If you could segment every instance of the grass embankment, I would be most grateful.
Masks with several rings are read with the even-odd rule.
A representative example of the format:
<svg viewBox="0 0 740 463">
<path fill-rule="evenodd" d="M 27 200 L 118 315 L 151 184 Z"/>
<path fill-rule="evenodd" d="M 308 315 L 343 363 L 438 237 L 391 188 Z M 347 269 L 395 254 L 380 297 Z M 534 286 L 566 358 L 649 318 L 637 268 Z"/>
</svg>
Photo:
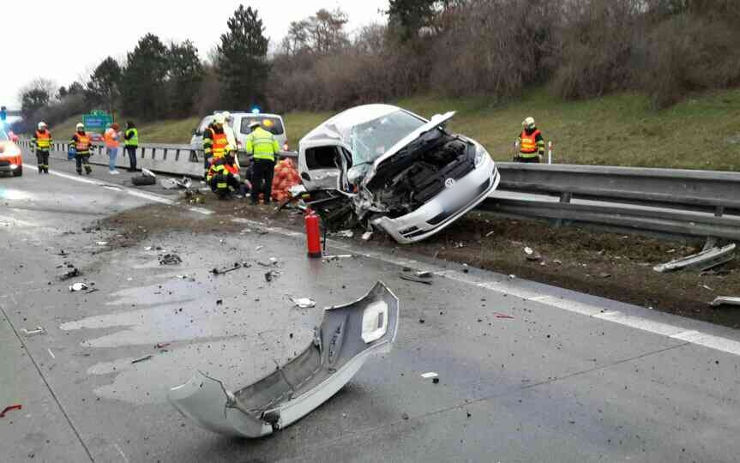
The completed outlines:
<svg viewBox="0 0 740 463">
<path fill-rule="evenodd" d="M 554 162 L 567 163 L 725 170 L 740 170 L 740 89 L 712 92 L 694 96 L 671 108 L 660 111 L 651 110 L 646 96 L 626 93 L 588 100 L 567 102 L 550 96 L 541 88 L 518 100 L 502 104 L 486 98 L 443 98 L 427 96 L 404 99 L 393 103 L 425 116 L 456 110 L 457 114 L 450 124 L 451 129 L 469 136 L 484 144 L 496 160 L 510 160 L 513 153 L 513 143 L 520 129 L 520 122 L 528 115 L 534 116 L 546 139 L 554 141 Z M 142 142 L 188 143 L 192 129 L 198 124 L 198 117 L 140 125 Z M 297 112 L 284 115 L 291 148 L 297 147 L 298 139 L 333 113 L 328 112 L 318 113 Z M 74 121 L 55 129 L 55 135 L 73 131 Z"/>
</svg>

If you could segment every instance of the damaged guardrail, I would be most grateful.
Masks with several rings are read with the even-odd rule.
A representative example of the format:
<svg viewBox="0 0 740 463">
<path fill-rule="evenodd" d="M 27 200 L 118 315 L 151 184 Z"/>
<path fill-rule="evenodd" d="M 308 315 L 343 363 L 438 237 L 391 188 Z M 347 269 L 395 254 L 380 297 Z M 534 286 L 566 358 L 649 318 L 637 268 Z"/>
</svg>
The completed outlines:
<svg viewBox="0 0 740 463">
<path fill-rule="evenodd" d="M 542 165 L 507 163 L 497 163 L 502 178 L 498 190 L 516 193 L 513 197 L 488 199 L 477 208 L 507 216 L 550 219 L 557 223 L 568 222 L 590 223 L 617 228 L 699 237 L 716 237 L 736 240 L 740 239 L 740 173 L 730 172 L 577 165 Z"/>
</svg>

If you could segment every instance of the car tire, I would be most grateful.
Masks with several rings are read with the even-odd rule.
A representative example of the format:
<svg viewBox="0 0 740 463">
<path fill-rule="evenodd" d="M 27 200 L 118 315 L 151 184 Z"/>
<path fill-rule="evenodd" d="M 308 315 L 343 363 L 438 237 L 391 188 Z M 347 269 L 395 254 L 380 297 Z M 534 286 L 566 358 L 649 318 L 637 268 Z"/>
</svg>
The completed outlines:
<svg viewBox="0 0 740 463">
<path fill-rule="evenodd" d="M 22 176 L 22 166 L 18 168 L 13 172 L 13 176 L 18 177 Z"/>
<path fill-rule="evenodd" d="M 131 179 L 132 184 L 136 186 L 154 185 L 156 183 L 156 179 L 154 177 L 142 175 L 143 176 L 139 176 L 133 177 Z"/>
</svg>

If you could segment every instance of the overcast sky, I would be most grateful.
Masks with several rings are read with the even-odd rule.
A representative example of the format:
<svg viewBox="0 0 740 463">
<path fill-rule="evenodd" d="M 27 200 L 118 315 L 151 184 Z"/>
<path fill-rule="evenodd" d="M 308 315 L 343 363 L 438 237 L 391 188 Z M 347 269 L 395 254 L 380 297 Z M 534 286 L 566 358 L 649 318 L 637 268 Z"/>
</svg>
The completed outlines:
<svg viewBox="0 0 740 463">
<path fill-rule="evenodd" d="M 2 33 L 2 63 L 0 67 L 0 103 L 14 109 L 21 109 L 17 96 L 20 89 L 34 78 L 43 77 L 53 80 L 57 86 L 66 85 L 75 80 L 85 80 L 97 64 L 108 55 L 125 60 L 126 52 L 133 50 L 139 38 L 149 32 L 156 34 L 164 42 L 192 39 L 204 59 L 209 50 L 217 45 L 220 35 L 226 31 L 226 22 L 240 3 L 257 8 L 273 45 L 282 39 L 291 22 L 307 17 L 321 8 L 332 9 L 340 6 L 349 16 L 348 30 L 351 32 L 366 24 L 386 21 L 379 10 L 387 8 L 388 0 L 282 0 L 246 1 L 216 0 L 198 1 L 176 0 L 127 0 L 115 2 L 79 0 L 3 0 L 0 4 L 0 29 Z"/>
</svg>

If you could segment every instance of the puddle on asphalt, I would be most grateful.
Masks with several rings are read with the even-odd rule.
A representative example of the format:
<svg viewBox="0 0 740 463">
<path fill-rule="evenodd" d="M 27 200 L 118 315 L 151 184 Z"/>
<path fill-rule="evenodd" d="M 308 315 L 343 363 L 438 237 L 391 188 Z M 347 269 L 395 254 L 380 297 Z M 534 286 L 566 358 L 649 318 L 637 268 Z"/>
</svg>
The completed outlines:
<svg viewBox="0 0 740 463">
<path fill-rule="evenodd" d="M 303 350 L 312 340 L 312 330 L 302 330 L 290 339 L 287 332 L 283 329 L 270 334 L 270 340 L 265 340 L 263 336 L 241 336 L 225 340 L 206 341 L 187 345 L 173 349 L 169 345 L 166 351 L 153 348 L 142 351 L 142 357 L 152 354 L 152 358 L 131 364 L 135 357 L 120 358 L 112 362 L 104 362 L 96 364 L 89 368 L 87 374 L 95 376 L 116 374 L 115 379 L 109 384 L 97 388 L 93 391 L 99 397 L 139 404 L 165 403 L 167 392 L 170 388 L 184 383 L 198 370 L 223 381 L 231 391 L 256 381 L 272 372 L 278 364 L 285 364 L 297 353 Z M 278 338 L 283 339 L 278 344 Z"/>
</svg>

